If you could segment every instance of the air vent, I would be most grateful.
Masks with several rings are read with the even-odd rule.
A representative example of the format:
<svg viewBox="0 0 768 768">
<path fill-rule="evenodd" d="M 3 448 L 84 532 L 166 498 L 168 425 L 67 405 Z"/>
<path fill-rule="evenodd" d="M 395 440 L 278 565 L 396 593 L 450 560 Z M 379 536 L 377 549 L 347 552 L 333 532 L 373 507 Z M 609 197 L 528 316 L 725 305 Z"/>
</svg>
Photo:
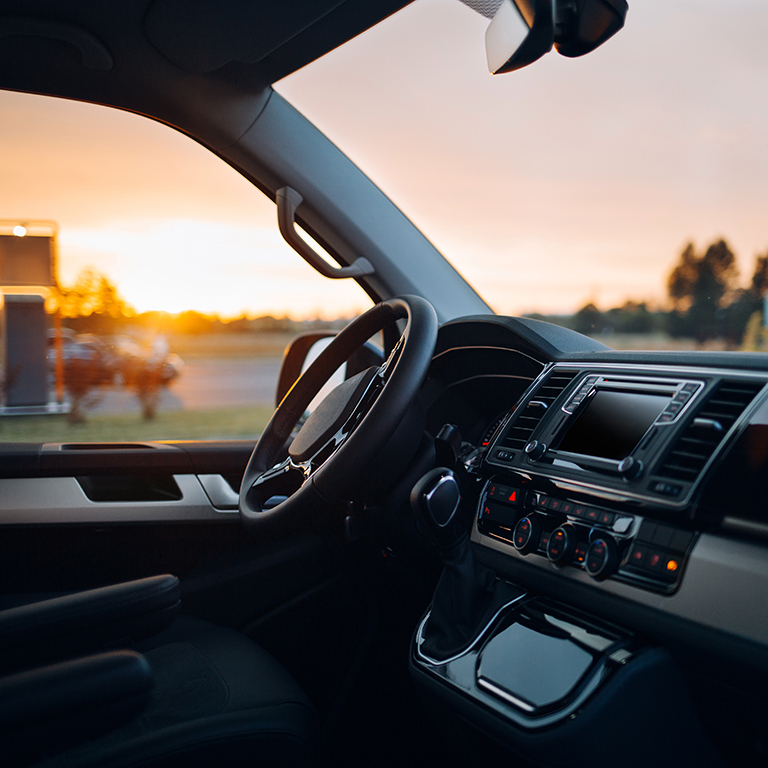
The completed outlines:
<svg viewBox="0 0 768 768">
<path fill-rule="evenodd" d="M 720 445 L 731 428 L 765 384 L 758 382 L 748 382 L 736 380 L 724 380 L 710 395 L 672 446 L 656 474 L 663 478 L 693 483 L 699 476 L 704 467 Z"/>
<path fill-rule="evenodd" d="M 497 447 L 513 450 L 522 450 L 529 440 L 534 430 L 550 407 L 569 384 L 578 375 L 579 371 L 554 371 L 534 393 L 526 404 L 507 428 Z"/>
</svg>

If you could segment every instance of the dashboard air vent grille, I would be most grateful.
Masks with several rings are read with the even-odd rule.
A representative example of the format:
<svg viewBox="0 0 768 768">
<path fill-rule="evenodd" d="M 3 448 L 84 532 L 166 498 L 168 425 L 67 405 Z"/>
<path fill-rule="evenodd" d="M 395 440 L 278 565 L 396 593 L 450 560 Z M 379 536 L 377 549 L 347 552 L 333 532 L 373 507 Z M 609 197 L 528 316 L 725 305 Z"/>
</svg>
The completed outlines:
<svg viewBox="0 0 768 768">
<path fill-rule="evenodd" d="M 507 428 L 499 446 L 512 450 L 522 450 L 528 442 L 534 430 L 546 412 L 573 379 L 578 375 L 579 371 L 555 371 L 539 387 Z"/>
<path fill-rule="evenodd" d="M 657 474 L 662 477 L 687 482 L 695 481 L 728 432 L 764 385 L 758 382 L 748 382 L 736 380 L 726 380 L 721 383 L 705 402 L 679 437 L 673 444 Z"/>
</svg>

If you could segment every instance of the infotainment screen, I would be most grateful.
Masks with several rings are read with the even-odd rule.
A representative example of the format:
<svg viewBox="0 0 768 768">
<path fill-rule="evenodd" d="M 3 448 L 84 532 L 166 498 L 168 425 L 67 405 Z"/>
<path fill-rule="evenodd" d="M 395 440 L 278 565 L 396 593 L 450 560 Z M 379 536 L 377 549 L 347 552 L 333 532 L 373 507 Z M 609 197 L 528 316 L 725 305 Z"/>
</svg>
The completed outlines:
<svg viewBox="0 0 768 768">
<path fill-rule="evenodd" d="M 559 445 L 558 450 L 589 456 L 620 460 L 628 456 L 674 395 L 611 390 L 598 390 L 568 429 Z"/>
</svg>

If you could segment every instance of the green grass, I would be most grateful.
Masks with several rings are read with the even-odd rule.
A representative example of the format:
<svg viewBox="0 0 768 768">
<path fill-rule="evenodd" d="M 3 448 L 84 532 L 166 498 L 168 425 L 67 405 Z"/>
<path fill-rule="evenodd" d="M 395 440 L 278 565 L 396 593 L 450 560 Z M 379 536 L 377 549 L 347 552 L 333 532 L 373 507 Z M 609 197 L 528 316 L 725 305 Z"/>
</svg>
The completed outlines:
<svg viewBox="0 0 768 768">
<path fill-rule="evenodd" d="M 269 405 L 188 411 L 160 411 L 153 421 L 143 421 L 138 413 L 87 416 L 86 424 L 70 425 L 63 415 L 20 416 L 0 416 L 0 439 L 4 442 L 94 442 L 249 438 L 254 439 L 262 432 L 274 410 Z"/>
</svg>

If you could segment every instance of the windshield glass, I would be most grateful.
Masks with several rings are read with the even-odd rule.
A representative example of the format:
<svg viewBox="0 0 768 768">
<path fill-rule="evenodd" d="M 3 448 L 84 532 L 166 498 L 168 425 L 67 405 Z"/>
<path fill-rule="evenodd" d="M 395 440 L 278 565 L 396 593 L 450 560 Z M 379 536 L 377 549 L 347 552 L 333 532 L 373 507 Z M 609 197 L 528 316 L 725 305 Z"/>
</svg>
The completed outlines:
<svg viewBox="0 0 768 768">
<path fill-rule="evenodd" d="M 757 0 L 644 1 L 631 4 L 624 29 L 594 52 L 574 60 L 551 53 L 532 65 L 508 75 L 490 76 L 486 66 L 484 36 L 488 21 L 456 0 L 418 0 L 398 14 L 278 84 L 276 88 L 345 151 L 400 206 L 499 314 L 533 314 L 599 337 L 611 346 L 629 348 L 697 347 L 758 349 L 762 347 L 762 292 L 768 285 L 768 234 L 764 225 L 768 201 L 768 158 L 764 150 L 768 116 L 765 79 L 768 68 L 768 50 L 761 40 L 768 18 L 768 7 Z"/>
</svg>

